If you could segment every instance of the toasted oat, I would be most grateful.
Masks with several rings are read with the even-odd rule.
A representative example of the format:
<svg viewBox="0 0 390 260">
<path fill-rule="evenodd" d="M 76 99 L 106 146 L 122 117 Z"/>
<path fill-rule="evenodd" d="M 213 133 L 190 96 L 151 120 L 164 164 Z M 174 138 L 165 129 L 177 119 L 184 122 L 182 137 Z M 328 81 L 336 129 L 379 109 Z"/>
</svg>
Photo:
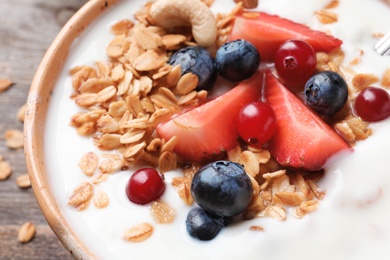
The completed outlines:
<svg viewBox="0 0 390 260">
<path fill-rule="evenodd" d="M 85 175 L 90 176 L 92 176 L 96 170 L 98 165 L 99 158 L 98 157 L 95 153 L 91 152 L 86 153 L 88 154 L 83 155 L 78 164 L 81 169 Z"/>
<path fill-rule="evenodd" d="M 158 162 L 158 167 L 161 173 L 163 173 L 176 169 L 177 165 L 177 161 L 174 152 L 170 151 L 164 151 L 160 156 Z"/>
<path fill-rule="evenodd" d="M 270 206 L 266 208 L 264 212 L 264 216 L 273 218 L 273 219 L 277 220 L 282 221 L 286 220 L 286 216 L 287 217 L 285 209 L 281 206 L 277 205 L 273 206 Z"/>
<path fill-rule="evenodd" d="M 101 136 L 95 136 L 95 142 L 98 148 L 102 150 L 113 150 L 118 148 L 121 146 L 121 142 L 120 141 L 121 135 L 119 134 L 104 134 Z"/>
<path fill-rule="evenodd" d="M 124 46 L 121 44 L 123 43 L 126 36 L 124 34 L 120 34 L 122 35 L 119 35 L 114 39 L 110 42 L 106 49 L 106 51 L 107 55 L 111 58 L 118 58 L 124 54 L 125 50 Z"/>
<path fill-rule="evenodd" d="M 251 19 L 255 19 L 259 17 L 260 15 L 259 13 L 251 12 L 246 12 L 242 14 L 243 16 L 243 17 Z"/>
<path fill-rule="evenodd" d="M 123 164 L 120 155 L 116 154 L 106 154 L 101 156 L 105 159 L 103 159 L 98 168 L 99 168 L 100 172 L 104 174 L 109 174 L 118 171 L 122 168 Z"/>
<path fill-rule="evenodd" d="M 19 185 L 17 186 L 23 189 L 31 187 L 31 184 L 30 179 L 28 174 L 24 174 L 19 176 L 18 176 L 16 180 L 16 184 Z"/>
<path fill-rule="evenodd" d="M 246 210 L 243 214 L 243 218 L 247 220 L 255 218 L 264 214 L 265 205 L 264 204 L 261 196 L 255 196 L 257 197 L 252 197 L 252 200 L 250 204 Z"/>
<path fill-rule="evenodd" d="M 97 61 L 96 64 L 96 73 L 98 78 L 108 78 L 111 72 L 112 66 L 112 64 L 104 61 Z"/>
<path fill-rule="evenodd" d="M 134 33 L 133 35 L 138 45 L 145 50 L 158 50 L 161 45 L 162 47 L 163 43 L 161 37 L 161 36 L 151 30 L 150 30 L 143 24 L 139 23 L 135 25 L 134 29 Z"/>
<path fill-rule="evenodd" d="M 177 94 L 183 95 L 187 94 L 196 88 L 198 84 L 198 76 L 190 72 L 185 74 L 179 79 L 175 90 Z"/>
<path fill-rule="evenodd" d="M 133 29 L 134 24 L 135 23 L 129 20 L 125 19 L 118 22 L 111 26 L 111 32 L 116 35 L 118 35 L 127 34 L 132 27 Z"/>
<path fill-rule="evenodd" d="M 109 198 L 107 194 L 103 191 L 99 190 L 100 191 L 97 191 L 93 198 L 93 200 L 95 207 L 100 209 L 105 208 L 108 206 L 109 202 Z"/>
<path fill-rule="evenodd" d="M 18 235 L 18 241 L 22 243 L 26 243 L 32 240 L 36 232 L 36 230 L 35 225 L 31 222 L 26 222 L 20 227 Z"/>
<path fill-rule="evenodd" d="M 23 104 L 25 105 L 22 105 L 19 109 L 17 113 L 17 117 L 19 120 L 19 121 L 23 123 L 25 118 L 25 116 L 27 109 L 27 104 Z"/>
<path fill-rule="evenodd" d="M 106 113 L 106 111 L 101 109 L 102 110 L 97 110 L 89 111 L 84 113 L 80 113 L 73 115 L 71 121 L 70 125 L 76 127 L 79 134 L 82 135 L 90 135 L 94 133 L 96 129 L 96 124 L 98 120 L 102 115 Z"/>
<path fill-rule="evenodd" d="M 6 79 L 1 79 L 0 77 L 0 92 L 7 90 L 8 88 L 12 86 L 13 83 L 10 80 Z"/>
<path fill-rule="evenodd" d="M 97 97 L 98 99 L 98 94 L 94 93 L 84 93 L 77 96 L 76 96 L 75 100 L 76 104 L 82 107 L 88 107 L 94 105 L 98 102 Z"/>
<path fill-rule="evenodd" d="M 379 78 L 376 75 L 372 74 L 366 74 L 360 73 L 362 74 L 357 74 L 353 77 L 352 82 L 353 86 L 358 90 L 362 90 L 366 88 L 375 83 L 379 82 Z"/>
<path fill-rule="evenodd" d="M 186 205 L 192 205 L 194 201 L 194 200 L 191 193 L 191 180 L 185 178 L 184 181 L 177 185 L 177 190 L 178 194 L 183 201 Z M 176 180 L 177 182 L 177 179 Z"/>
<path fill-rule="evenodd" d="M 145 146 L 146 148 L 146 143 L 145 141 L 141 142 L 141 143 L 130 146 L 127 147 L 123 154 L 123 156 L 126 160 L 130 161 L 134 161 L 141 156 L 144 151 Z"/>
<path fill-rule="evenodd" d="M 156 125 L 162 120 L 169 118 L 172 116 L 172 111 L 170 109 L 164 108 L 160 108 L 162 109 L 156 109 L 151 116 L 149 120 L 149 123 L 152 123 Z"/>
<path fill-rule="evenodd" d="M 83 210 L 88 204 L 88 203 L 92 197 L 94 192 L 94 188 L 92 184 L 87 182 L 84 182 L 74 190 L 68 201 L 68 204 L 72 206 L 77 208 L 79 210 Z"/>
<path fill-rule="evenodd" d="M 152 152 L 156 152 L 160 151 L 164 143 L 164 141 L 162 139 L 158 138 L 154 138 L 149 144 L 146 149 L 147 151 Z"/>
<path fill-rule="evenodd" d="M 372 131 L 369 127 L 368 129 L 368 124 L 363 122 L 360 118 L 352 116 L 350 116 L 346 118 L 346 121 L 348 125 L 352 130 L 355 136 L 355 139 L 358 140 L 364 140 L 368 138 L 372 133 Z"/>
<path fill-rule="evenodd" d="M 315 14 L 317 18 L 321 23 L 326 24 L 334 23 L 338 21 L 338 17 L 336 13 L 325 10 L 318 10 L 320 11 L 316 11 Z"/>
<path fill-rule="evenodd" d="M 168 51 L 169 50 L 176 50 L 181 48 L 181 44 L 185 42 L 186 41 L 186 37 L 184 35 L 178 34 L 167 34 L 162 37 L 162 43 Z"/>
<path fill-rule="evenodd" d="M 243 3 L 243 7 L 247 9 L 252 9 L 257 7 L 258 5 L 258 0 L 234 0 L 236 3 L 241 2 Z"/>
<path fill-rule="evenodd" d="M 175 65 L 168 74 L 167 77 L 167 82 L 168 86 L 172 87 L 176 85 L 179 81 L 181 77 L 181 66 L 179 65 Z"/>
<path fill-rule="evenodd" d="M 10 165 L 7 161 L 0 160 L 0 181 L 3 181 L 9 178 L 12 172 L 12 169 Z"/>
<path fill-rule="evenodd" d="M 274 198 L 273 201 L 274 204 L 281 204 L 287 206 L 298 206 L 303 200 L 304 199 L 302 195 L 296 192 L 280 192 L 276 193 Z"/>
<path fill-rule="evenodd" d="M 322 200 L 324 197 L 326 193 L 319 188 L 316 183 L 312 180 L 307 180 L 307 183 L 311 190 L 314 194 L 317 199 Z"/>
<path fill-rule="evenodd" d="M 259 173 L 260 169 L 259 163 L 256 157 L 253 152 L 247 150 L 247 151 L 242 152 L 239 157 L 238 163 L 243 165 L 246 172 L 253 177 L 254 177 Z"/>
<path fill-rule="evenodd" d="M 134 62 L 134 68 L 139 71 L 149 71 L 158 69 L 163 66 L 166 60 L 166 59 L 159 56 L 156 52 L 152 50 L 149 50 L 137 57 Z"/>
<path fill-rule="evenodd" d="M 106 181 L 109 175 L 110 174 L 100 174 L 100 175 L 92 180 L 91 184 L 95 185 L 103 182 Z"/>
<path fill-rule="evenodd" d="M 279 170 L 274 172 L 263 174 L 263 178 L 266 179 L 271 179 L 278 178 L 284 176 L 285 176 L 286 172 L 286 170 Z"/>
<path fill-rule="evenodd" d="M 264 228 L 260 226 L 256 225 L 258 226 L 250 226 L 250 231 L 264 231 Z"/>
<path fill-rule="evenodd" d="M 165 142 L 161 148 L 161 152 L 169 151 L 173 151 L 175 147 L 175 146 L 179 140 L 180 139 L 176 136 L 174 136 L 171 138 L 166 142 Z"/>
<path fill-rule="evenodd" d="M 383 75 L 381 81 L 381 85 L 388 88 L 390 87 L 390 69 L 387 69 Z"/>
<path fill-rule="evenodd" d="M 104 77 L 102 78 L 93 78 L 89 79 L 83 83 L 82 83 L 78 89 L 78 91 L 82 94 L 90 94 L 97 93 L 108 87 L 116 84 L 114 80 L 112 78 L 108 77 Z"/>
<path fill-rule="evenodd" d="M 325 6 L 325 9 L 333 9 L 338 7 L 339 5 L 339 0 L 331 0 L 329 4 Z"/>
<path fill-rule="evenodd" d="M 98 131 L 104 134 L 107 133 L 112 133 L 117 132 L 120 128 L 120 126 L 118 122 L 111 115 L 107 114 L 103 115 L 98 119 L 96 127 L 97 127 L 97 131 Z"/>
<path fill-rule="evenodd" d="M 189 105 L 194 102 L 195 102 L 197 106 L 198 100 L 196 99 L 198 95 L 198 92 L 194 90 L 194 91 L 189 92 L 189 93 L 182 96 L 180 98 L 178 101 L 178 105 Z"/>
<path fill-rule="evenodd" d="M 24 136 L 22 131 L 15 129 L 10 129 L 5 132 L 4 136 L 6 140 L 6 144 L 8 148 L 14 149 L 23 148 L 24 144 Z"/>
<path fill-rule="evenodd" d="M 305 201 L 301 203 L 298 207 L 293 208 L 291 212 L 296 218 L 301 218 L 310 213 L 318 209 L 319 204 L 317 200 L 308 200 L 310 201 Z"/>
<path fill-rule="evenodd" d="M 125 73 L 124 66 L 122 64 L 118 63 L 111 71 L 111 76 L 112 80 L 116 81 L 116 82 L 120 80 L 124 77 Z"/>
<path fill-rule="evenodd" d="M 141 223 L 131 228 L 124 233 L 123 238 L 128 241 L 133 242 L 142 242 L 149 238 L 152 235 L 153 231 L 153 226 L 148 223 Z"/>
<path fill-rule="evenodd" d="M 97 77 L 97 74 L 95 69 L 91 67 L 87 66 L 82 66 L 84 67 L 77 67 L 71 70 L 70 73 L 72 76 L 72 84 L 73 88 L 77 93 L 83 84 L 89 80 Z"/>
<path fill-rule="evenodd" d="M 160 201 L 153 201 L 151 207 L 151 213 L 155 221 L 159 224 L 163 224 L 172 223 L 174 220 L 176 213 L 174 209 L 167 204 Z"/>
<path fill-rule="evenodd" d="M 235 147 L 227 152 L 228 156 L 228 158 L 230 161 L 238 163 L 240 156 L 242 152 L 241 146 L 237 145 Z"/>
<path fill-rule="evenodd" d="M 297 191 L 301 192 L 296 194 L 299 194 L 302 199 L 302 197 L 305 199 L 312 199 L 314 195 L 313 195 L 308 183 L 307 182 L 301 174 L 295 174 L 291 176 L 290 175 L 290 179 L 292 183 L 292 184 L 296 186 Z"/>
<path fill-rule="evenodd" d="M 213 4 L 215 0 L 200 0 L 203 2 L 209 7 Z"/>
<path fill-rule="evenodd" d="M 123 144 L 128 144 L 135 143 L 140 141 L 144 138 L 146 131 L 141 129 L 134 129 L 130 130 L 123 135 L 121 136 L 120 141 Z"/>
</svg>

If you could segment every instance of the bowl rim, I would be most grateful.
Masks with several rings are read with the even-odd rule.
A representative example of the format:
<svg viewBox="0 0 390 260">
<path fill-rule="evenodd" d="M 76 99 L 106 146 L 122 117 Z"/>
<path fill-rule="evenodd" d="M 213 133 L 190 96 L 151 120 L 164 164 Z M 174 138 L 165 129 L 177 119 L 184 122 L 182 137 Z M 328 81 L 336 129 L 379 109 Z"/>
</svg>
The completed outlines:
<svg viewBox="0 0 390 260">
<path fill-rule="evenodd" d="M 71 18 L 60 31 L 51 44 L 37 69 L 30 88 L 27 100 L 27 109 L 24 124 L 24 152 L 28 171 L 35 197 L 46 220 L 62 244 L 68 251 L 71 255 L 78 259 L 97 258 L 80 240 L 66 221 L 62 214 L 50 189 L 46 173 L 44 146 L 44 128 L 46 121 L 47 111 L 50 100 L 51 93 L 54 88 L 74 40 L 94 21 L 111 6 L 121 0 L 95 0 L 89 1 L 80 8 Z"/>
</svg>

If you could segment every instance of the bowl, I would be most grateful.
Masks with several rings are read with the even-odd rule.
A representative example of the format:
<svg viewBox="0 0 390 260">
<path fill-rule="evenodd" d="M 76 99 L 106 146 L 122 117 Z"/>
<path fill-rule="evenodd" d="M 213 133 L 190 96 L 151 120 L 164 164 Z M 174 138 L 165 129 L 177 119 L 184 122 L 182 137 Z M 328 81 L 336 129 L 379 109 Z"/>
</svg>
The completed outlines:
<svg viewBox="0 0 390 260">
<path fill-rule="evenodd" d="M 48 223 L 61 242 L 72 255 L 79 259 L 85 259 L 90 258 L 94 255 L 83 244 L 75 234 L 63 217 L 61 212 L 54 198 L 47 180 L 47 171 L 45 166 L 44 141 L 44 137 L 48 105 L 50 101 L 50 97 L 64 63 L 67 58 L 70 47 L 74 41 L 92 22 L 109 8 L 117 2 L 116 0 L 95 0 L 87 3 L 70 19 L 57 36 L 46 53 L 37 70 L 31 85 L 30 91 L 27 103 L 27 110 L 24 127 L 25 131 L 25 153 L 29 175 L 36 198 L 43 213 Z"/>
</svg>

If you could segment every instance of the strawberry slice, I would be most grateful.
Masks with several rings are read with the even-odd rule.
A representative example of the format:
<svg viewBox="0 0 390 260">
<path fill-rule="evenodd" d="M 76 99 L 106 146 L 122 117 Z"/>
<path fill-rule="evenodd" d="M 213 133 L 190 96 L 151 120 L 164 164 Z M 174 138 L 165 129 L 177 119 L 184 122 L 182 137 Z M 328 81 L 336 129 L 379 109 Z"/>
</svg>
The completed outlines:
<svg viewBox="0 0 390 260">
<path fill-rule="evenodd" d="M 318 116 L 312 111 L 284 86 L 275 77 L 269 70 L 266 74 L 264 91 L 265 99 L 274 111 L 277 128 L 276 133 L 269 143 L 269 149 L 271 153 L 281 165 L 313 171 L 320 170 L 323 166 L 329 157 L 342 150 L 350 149 L 349 145 L 327 124 Z"/>
<path fill-rule="evenodd" d="M 320 31 L 313 30 L 306 26 L 278 16 L 269 14 L 262 12 L 247 12 L 236 15 L 234 27 L 230 36 L 230 40 L 240 39 L 244 39 L 250 42 L 255 46 L 261 55 L 262 61 L 273 61 L 274 54 L 281 44 L 290 39 L 299 39 L 307 42 L 317 51 L 329 52 L 341 46 L 342 42 L 341 40 L 326 34 Z"/>
<path fill-rule="evenodd" d="M 245 105 L 253 101 L 259 100 L 261 90 L 263 74 L 258 72 L 248 80 L 242 82 L 232 89 L 224 94 L 196 108 L 171 119 L 171 120 L 158 126 L 157 131 L 161 138 L 168 140 L 174 136 L 179 137 L 174 151 L 181 157 L 188 160 L 200 162 L 210 160 L 217 157 L 225 151 L 232 149 L 237 143 L 238 134 L 236 128 L 236 118 L 241 108 Z"/>
</svg>

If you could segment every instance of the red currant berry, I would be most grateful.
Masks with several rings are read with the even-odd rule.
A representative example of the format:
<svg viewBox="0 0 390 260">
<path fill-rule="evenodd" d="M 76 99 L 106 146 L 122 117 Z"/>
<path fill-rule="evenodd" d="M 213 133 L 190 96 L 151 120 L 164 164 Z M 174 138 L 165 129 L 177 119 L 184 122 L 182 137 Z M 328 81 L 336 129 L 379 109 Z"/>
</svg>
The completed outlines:
<svg viewBox="0 0 390 260">
<path fill-rule="evenodd" d="M 286 84 L 297 85 L 303 84 L 312 76 L 315 71 L 316 63 L 316 55 L 314 50 L 311 45 L 310 45 L 304 41 L 298 40 L 289 40 L 282 44 L 276 52 L 274 58 L 275 68 L 278 74 L 281 78 Z"/>
<path fill-rule="evenodd" d="M 152 168 L 141 168 L 133 173 L 128 182 L 126 188 L 126 193 L 128 198 L 133 202 L 139 204 L 145 204 L 157 199 L 161 196 L 165 189 L 165 184 L 162 175 L 156 170 Z"/>
<path fill-rule="evenodd" d="M 373 122 L 380 121 L 389 117 L 390 115 L 390 96 L 388 92 L 383 89 L 374 87 L 368 87 L 360 92 L 355 101 L 354 107 L 357 115 L 361 117 L 364 121 Z"/>
<path fill-rule="evenodd" d="M 273 136 L 276 130 L 275 118 L 273 110 L 267 104 L 260 102 L 252 102 L 242 108 L 238 115 L 236 123 L 236 127 L 239 134 L 242 139 L 249 144 L 260 146 L 265 143 L 269 141 Z"/>
</svg>

